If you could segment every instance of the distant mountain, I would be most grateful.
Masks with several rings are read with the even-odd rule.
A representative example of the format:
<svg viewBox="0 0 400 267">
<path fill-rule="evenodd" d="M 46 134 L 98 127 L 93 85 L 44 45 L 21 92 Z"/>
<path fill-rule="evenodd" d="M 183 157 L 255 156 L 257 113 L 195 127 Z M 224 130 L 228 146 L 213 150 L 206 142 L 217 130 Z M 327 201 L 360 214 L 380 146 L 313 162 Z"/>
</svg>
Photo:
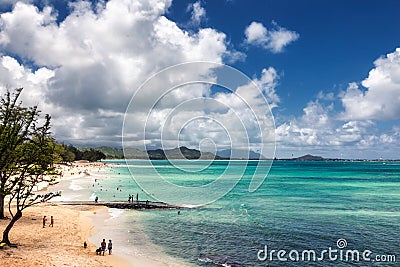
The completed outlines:
<svg viewBox="0 0 400 267">
<path fill-rule="evenodd" d="M 125 148 L 125 157 L 128 159 L 146 159 L 147 157 L 147 153 L 138 149 L 134 148 Z"/>
<path fill-rule="evenodd" d="M 217 156 L 218 156 L 225 159 L 230 159 L 232 156 L 232 159 L 253 159 L 257 160 L 260 159 L 264 159 L 266 158 L 262 155 L 258 153 L 251 150 L 250 151 L 246 150 L 242 150 L 236 149 L 233 150 L 229 149 L 225 149 L 227 150 L 222 150 L 217 152 Z"/>
<path fill-rule="evenodd" d="M 292 160 L 301 161 L 321 161 L 325 160 L 323 157 L 319 156 L 315 156 L 308 154 L 297 158 L 293 158 Z"/>
<path fill-rule="evenodd" d="M 151 159 L 155 160 L 176 159 L 191 159 L 189 160 L 201 159 L 207 160 L 218 159 L 240 159 L 252 159 L 256 160 L 261 159 L 265 159 L 265 157 L 258 153 L 253 151 L 241 150 L 232 150 L 230 149 L 218 151 L 216 156 L 210 152 L 202 152 L 198 150 L 188 148 L 183 146 L 178 148 L 163 150 L 159 149 L 143 151 L 135 148 L 125 148 L 125 158 L 130 159 Z M 122 148 L 117 148 L 106 146 L 96 147 L 95 149 L 105 154 L 108 159 L 124 159 L 124 152 Z M 330 160 L 319 156 L 318 156 L 308 154 L 300 157 L 288 159 L 286 160 L 303 161 L 317 161 Z M 80 148 L 80 150 L 87 150 L 90 148 Z"/>
<path fill-rule="evenodd" d="M 149 156 L 150 159 L 201 159 L 208 160 L 215 159 L 219 159 L 219 157 L 218 157 L 213 154 L 209 152 L 202 152 L 198 150 L 194 149 L 190 149 L 186 147 L 182 146 L 183 147 L 166 150 L 157 149 L 155 150 L 148 150 L 147 152 Z"/>
<path fill-rule="evenodd" d="M 100 151 L 106 155 L 107 159 L 123 159 L 124 157 L 124 152 L 122 148 L 118 148 L 107 146 L 100 146 L 102 147 L 98 147 L 95 149 Z M 147 156 L 146 152 L 140 150 L 135 148 L 125 148 L 125 154 L 126 158 L 133 159 L 145 159 Z"/>
<path fill-rule="evenodd" d="M 102 146 L 97 148 L 95 148 L 105 154 L 107 158 L 123 158 L 123 151 L 122 149 L 106 146 Z"/>
<path fill-rule="evenodd" d="M 220 157 L 216 156 L 212 153 L 208 152 L 202 152 L 198 150 L 194 149 L 190 149 L 186 147 L 182 146 L 183 147 L 166 150 L 159 149 L 153 150 L 144 151 L 134 148 L 125 148 L 125 158 L 130 159 L 147 159 L 147 158 L 156 160 L 171 159 L 203 159 L 207 160 L 214 159 L 220 159 Z M 108 159 L 120 159 L 124 158 L 124 153 L 123 149 L 119 148 L 115 148 L 107 146 L 103 146 L 95 149 L 104 153 Z"/>
</svg>

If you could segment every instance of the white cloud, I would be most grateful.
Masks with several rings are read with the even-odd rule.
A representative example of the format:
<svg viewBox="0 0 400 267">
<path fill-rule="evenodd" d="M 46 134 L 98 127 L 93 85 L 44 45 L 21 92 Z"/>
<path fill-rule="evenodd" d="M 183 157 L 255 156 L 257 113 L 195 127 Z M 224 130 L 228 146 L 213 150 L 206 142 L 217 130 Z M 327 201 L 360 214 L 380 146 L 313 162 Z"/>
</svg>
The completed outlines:
<svg viewBox="0 0 400 267">
<path fill-rule="evenodd" d="M 263 45 L 268 42 L 267 29 L 264 27 L 262 23 L 254 22 L 253 22 L 245 29 L 246 41 L 246 42 L 250 44 Z"/>
<path fill-rule="evenodd" d="M 332 92 L 328 92 L 326 93 L 322 91 L 319 91 L 317 95 L 317 99 L 329 101 L 334 101 L 336 98 L 335 94 Z"/>
<path fill-rule="evenodd" d="M 189 84 L 176 88 L 162 96 L 146 121 L 147 125 L 146 137 L 152 140 L 146 145 L 157 147 L 161 144 L 172 147 L 184 144 L 193 147 L 203 144 L 202 140 L 212 140 L 218 149 L 226 149 L 232 147 L 241 149 L 251 147 L 260 149 L 261 139 L 272 141 L 273 137 L 274 122 L 265 99 L 274 94 L 277 76 L 273 67 L 262 71 L 261 77 L 253 80 L 242 80 L 237 84 L 229 78 L 229 85 L 237 85 L 224 87 L 231 89 L 222 92 L 212 93 L 208 84 Z M 123 130 L 130 133 L 137 132 L 136 128 L 142 129 L 143 121 L 139 121 L 137 114 L 128 113 L 128 122 Z M 265 155 L 272 156 L 273 150 L 269 143 L 264 146 L 266 152 Z M 212 151 L 216 148 L 212 142 L 205 142 L 209 144 L 202 147 Z M 172 88 L 167 80 L 165 83 L 156 82 L 164 88 Z M 146 95 L 146 89 L 140 91 L 140 94 Z M 260 90 L 256 87 L 256 83 L 263 86 Z M 208 76 L 211 82 L 215 81 L 212 76 Z M 138 100 L 133 106 L 141 104 Z M 185 84 L 185 78 L 179 82 Z M 146 97 L 139 96 L 140 100 Z M 151 84 L 152 89 L 156 85 Z M 183 72 L 175 71 L 181 74 Z M 177 79 L 176 75 L 172 75 Z"/>
<path fill-rule="evenodd" d="M 3 53 L 17 54 L 19 62 L 13 57 L 3 57 L 0 84 L 15 87 L 24 86 L 24 104 L 39 104 L 39 108 L 53 116 L 53 131 L 58 139 L 76 143 L 106 144 L 119 145 L 121 138 L 122 119 L 128 103 L 134 93 L 145 80 L 165 67 L 184 62 L 201 60 L 222 63 L 225 58 L 239 57 L 238 52 L 229 50 L 225 34 L 210 28 L 201 28 L 196 32 L 185 31 L 163 15 L 170 5 L 170 1 L 140 1 L 123 2 L 114 0 L 94 8 L 85 2 L 75 2 L 71 5 L 72 11 L 62 22 L 56 24 L 56 12 L 48 7 L 41 10 L 32 5 L 17 3 L 12 12 L 1 14 L 0 45 Z M 151 131 L 145 133 L 152 138 L 147 145 L 160 145 L 159 132 L 164 128 L 164 145 L 173 146 L 180 145 L 197 146 L 203 139 L 211 138 L 218 144 L 229 145 L 232 140 L 239 147 L 247 142 L 246 136 L 238 125 L 243 123 L 249 132 L 250 143 L 255 144 L 260 138 L 260 131 L 257 127 L 257 118 L 263 130 L 273 127 L 273 121 L 267 115 L 264 99 L 245 86 L 236 89 L 260 116 L 256 118 L 249 107 L 243 104 L 243 99 L 231 97 L 236 93 L 222 93 L 211 97 L 210 86 L 188 86 L 175 89 L 163 97 L 148 118 L 148 110 L 143 110 L 149 100 L 161 95 L 162 90 L 169 87 L 173 80 L 204 79 L 216 81 L 209 69 L 197 69 L 174 73 L 165 77 L 146 92 L 135 107 L 132 115 L 133 125 L 140 125 L 146 120 Z M 278 75 L 272 67 L 263 70 L 258 78 L 253 79 L 273 107 L 280 101 L 275 91 Z M 137 144 L 145 137 L 140 131 L 132 131 L 129 136 L 131 144 Z M 22 62 L 44 67 L 35 71 L 25 67 Z M 231 134 L 228 138 L 218 122 L 222 122 L 223 126 L 229 129 Z M 220 112 L 220 106 L 225 107 L 222 101 L 231 108 L 229 112 Z M 183 126 L 182 139 L 177 138 L 177 133 Z M 166 122 L 168 116 L 175 108 L 180 111 L 172 114 Z M 178 106 L 189 101 L 187 105 Z M 178 144 L 179 139 L 185 143 Z"/>
<path fill-rule="evenodd" d="M 206 17 L 206 10 L 201 6 L 201 2 L 199 1 L 196 2 L 188 5 L 187 11 L 191 11 L 191 23 L 196 26 L 200 25 L 200 24 Z"/>
<path fill-rule="evenodd" d="M 26 3 L 29 4 L 34 2 L 34 0 L 1 0 L 0 3 L 0 7 L 5 6 L 9 6 L 9 5 L 13 6 L 14 5 L 18 2 Z"/>
<path fill-rule="evenodd" d="M 333 125 L 331 125 L 331 120 L 329 120 L 329 113 L 332 109 L 332 106 L 324 106 L 318 102 L 311 101 L 303 110 L 303 115 L 298 119 L 293 119 L 278 126 L 276 130 L 277 138 L 277 143 L 291 147 L 312 146 L 323 145 L 324 140 L 320 139 L 333 132 Z"/>
<path fill-rule="evenodd" d="M 3 57 L 1 66 L 2 72 L 1 87 L 25 87 L 24 94 L 32 97 L 28 103 L 40 104 L 40 108 L 53 116 L 54 131 L 58 139 L 79 142 L 107 142 L 114 143 L 120 140 L 123 114 L 128 103 L 134 92 L 149 76 L 166 67 L 183 62 L 200 60 L 220 63 L 232 53 L 228 50 L 225 34 L 209 28 L 201 28 L 196 32 L 192 33 L 179 28 L 177 24 L 163 16 L 171 4 L 171 0 L 124 1 L 112 0 L 105 3 L 100 3 L 94 8 L 82 1 L 78 1 L 71 5 L 72 11 L 62 22 L 56 23 L 57 15 L 51 7 L 40 10 L 33 5 L 17 2 L 11 12 L 1 14 L 0 23 L 0 52 L 5 55 L 10 54 L 17 55 L 20 62 L 11 57 Z M 43 68 L 35 71 L 25 67 L 23 61 Z M 158 94 L 156 89 L 148 94 Z M 192 70 L 194 75 L 199 70 Z"/>
<path fill-rule="evenodd" d="M 374 62 L 375 68 L 370 71 L 368 77 L 360 83 L 365 89 L 360 88 L 356 83 L 350 83 L 346 91 L 342 96 L 342 102 L 345 109 L 343 116 L 344 118 L 362 120 L 368 119 L 379 120 L 393 120 L 400 119 L 400 48 L 398 48 L 392 53 L 390 53 Z"/>
<path fill-rule="evenodd" d="M 45 98 L 48 90 L 47 81 L 54 76 L 54 72 L 51 70 L 44 67 L 34 71 L 19 64 L 17 60 L 11 57 L 7 56 L 2 56 L 0 59 L 0 90 L 2 94 L 7 90 L 11 90 L 17 88 L 24 87 L 25 89 L 22 94 L 22 98 L 23 102 L 29 105 L 33 106 L 38 104 L 39 100 Z"/>
<path fill-rule="evenodd" d="M 371 158 L 376 159 L 382 156 L 385 158 L 398 158 L 397 154 L 393 149 L 393 144 L 400 142 L 400 133 L 399 129 L 395 127 L 388 131 L 382 131 L 377 124 L 370 120 L 342 120 L 338 115 L 338 111 L 334 109 L 333 103 L 326 105 L 318 101 L 310 101 L 303 110 L 303 114 L 298 118 L 292 118 L 285 122 L 278 124 L 276 129 L 277 151 L 278 157 L 295 157 L 301 156 L 309 153 L 326 157 L 349 158 L 361 158 L 359 159 Z"/>
<path fill-rule="evenodd" d="M 291 43 L 295 41 L 299 38 L 299 34 L 293 31 L 290 31 L 286 29 L 281 27 L 275 23 L 273 23 L 274 27 L 273 29 L 269 30 L 261 23 L 257 22 L 253 22 L 245 29 L 246 43 L 253 45 L 262 47 L 269 50 L 274 53 L 279 53 L 283 51 L 284 47 Z"/>
<path fill-rule="evenodd" d="M 93 7 L 81 1 L 74 2 L 71 13 L 61 23 L 56 23 L 56 11 L 48 7 L 41 10 L 32 5 L 17 3 L 11 12 L 0 14 L 0 90 L 24 87 L 22 99 L 28 105 L 39 104 L 39 108 L 53 117 L 53 131 L 58 139 L 78 143 L 120 145 L 122 121 L 127 104 L 138 87 L 148 78 L 165 67 L 184 62 L 200 60 L 222 63 L 228 58 L 240 58 L 244 55 L 229 48 L 225 34 L 210 28 L 200 28 L 195 32 L 188 32 L 164 16 L 171 3 L 169 0 L 123 1 L 112 0 Z M 395 127 L 386 131 L 379 131 L 376 120 L 399 119 L 400 73 L 399 60 L 400 49 L 376 61 L 374 68 L 362 83 L 365 89 L 354 83 L 340 96 L 346 111 L 340 116 L 332 103 L 337 100 L 335 94 L 320 92 L 316 100 L 309 102 L 300 117 L 287 119 L 279 123 L 276 132 L 279 151 L 287 153 L 294 151 L 302 155 L 310 152 L 326 156 L 364 157 L 376 157 L 400 142 L 400 127 Z M 210 138 L 222 145 L 228 145 L 232 140 L 239 146 L 245 143 L 245 136 L 238 125 L 243 124 L 252 143 L 260 140 L 258 125 L 266 135 L 274 123 L 268 115 L 265 100 L 249 88 L 249 83 L 236 88 L 236 93 L 222 92 L 212 96 L 209 86 L 189 86 L 176 89 L 162 99 L 149 120 L 149 127 L 155 131 L 146 134 L 154 135 L 153 146 L 158 144 L 156 132 L 166 126 L 166 145 L 177 146 L 176 134 L 186 122 L 187 126 L 182 133 L 181 140 L 194 147 L 202 140 Z M 246 30 L 247 42 L 278 53 L 288 44 L 298 38 L 298 34 L 279 27 L 269 30 L 260 23 L 253 22 Z M 140 123 L 147 118 L 147 112 L 142 110 L 147 100 L 159 95 L 162 87 L 168 87 L 172 80 L 188 76 L 194 79 L 201 77 L 215 82 L 215 78 L 208 69 L 194 69 L 186 73 L 175 73 L 167 77 L 148 91 L 135 108 L 134 122 Z M 273 67 L 263 69 L 252 81 L 260 87 L 271 108 L 275 111 L 281 100 L 276 90 L 279 75 Z M 132 144 L 143 139 L 143 133 L 131 132 Z M 229 137 L 217 122 L 223 122 L 223 126 L 230 130 Z M 179 107 L 180 112 L 170 113 L 176 106 L 188 102 Z M 204 95 L 211 100 L 202 102 Z M 202 119 L 189 121 L 197 116 Z M 170 121 L 164 119 L 170 114 Z M 197 98 L 201 100 L 186 102 Z"/>
<path fill-rule="evenodd" d="M 299 35 L 298 33 L 291 31 L 289 31 L 283 28 L 280 28 L 277 30 L 270 31 L 270 40 L 268 46 L 267 44 L 267 48 L 271 49 L 274 53 L 278 53 L 282 51 L 285 46 L 298 39 Z"/>
<path fill-rule="evenodd" d="M 363 89 L 356 83 L 350 83 L 346 91 L 336 95 L 331 92 L 319 92 L 316 101 L 310 101 L 303 110 L 303 115 L 297 118 L 289 118 L 279 123 L 276 130 L 277 138 L 278 155 L 290 156 L 294 151 L 295 157 L 310 153 L 331 157 L 364 158 L 398 158 L 398 154 L 393 147 L 400 142 L 400 131 L 398 125 L 389 130 L 381 121 L 392 120 L 400 120 L 400 47 L 392 53 L 375 61 L 375 68 L 371 70 L 368 77 L 361 82 Z M 344 113 L 334 106 L 337 100 L 341 101 L 345 109 Z"/>
<path fill-rule="evenodd" d="M 254 81 L 257 85 L 263 92 L 265 95 L 267 99 L 271 109 L 277 107 L 279 102 L 280 102 L 280 99 L 276 92 L 277 80 L 278 82 L 279 77 L 276 71 L 273 67 L 269 67 L 268 69 L 264 69 L 262 70 L 260 79 L 255 79 Z"/>
</svg>

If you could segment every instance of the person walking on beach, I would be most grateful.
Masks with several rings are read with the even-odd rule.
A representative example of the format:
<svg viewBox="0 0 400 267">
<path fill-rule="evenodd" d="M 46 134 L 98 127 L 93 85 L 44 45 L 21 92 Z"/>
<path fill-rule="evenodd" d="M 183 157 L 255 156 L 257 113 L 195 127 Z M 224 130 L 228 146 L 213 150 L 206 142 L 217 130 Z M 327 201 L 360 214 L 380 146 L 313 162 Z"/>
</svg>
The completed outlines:
<svg viewBox="0 0 400 267">
<path fill-rule="evenodd" d="M 109 255 L 113 254 L 112 253 L 112 240 L 109 240 L 108 247 Z"/>
<path fill-rule="evenodd" d="M 138 204 L 139 201 L 138 192 L 136 195 L 136 201 Z"/>
<path fill-rule="evenodd" d="M 106 243 L 104 238 L 103 241 L 101 243 L 101 250 L 103 255 L 103 257 L 106 249 Z"/>
<path fill-rule="evenodd" d="M 98 203 L 98 196 L 96 196 L 95 199 L 95 203 Z"/>
<path fill-rule="evenodd" d="M 45 228 L 47 219 L 46 220 L 46 216 L 44 216 L 43 219 L 43 228 Z"/>
<path fill-rule="evenodd" d="M 51 216 L 50 221 L 49 228 L 50 226 L 53 227 L 54 225 L 54 220 L 53 216 Z"/>
</svg>

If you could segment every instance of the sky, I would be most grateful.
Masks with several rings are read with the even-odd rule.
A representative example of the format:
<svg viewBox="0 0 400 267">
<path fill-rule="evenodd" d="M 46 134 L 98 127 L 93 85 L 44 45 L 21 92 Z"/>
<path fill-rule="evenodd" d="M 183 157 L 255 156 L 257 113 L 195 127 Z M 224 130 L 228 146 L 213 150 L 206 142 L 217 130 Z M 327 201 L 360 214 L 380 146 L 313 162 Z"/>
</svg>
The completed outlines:
<svg viewBox="0 0 400 267">
<path fill-rule="evenodd" d="M 400 19 L 398 13 L 400 2 L 393 0 L 372 1 L 350 0 L 253 1 L 235 0 L 201 1 L 139 0 L 79 1 L 55 0 L 0 0 L 0 92 L 24 86 L 22 100 L 25 105 L 38 105 L 40 110 L 52 116 L 52 130 L 56 140 L 77 145 L 108 145 L 120 147 L 123 134 L 125 145 L 138 147 L 144 143 L 148 148 L 169 147 L 180 145 L 212 151 L 233 147 L 242 148 L 248 146 L 255 151 L 260 151 L 260 142 L 275 143 L 274 155 L 279 158 L 294 157 L 310 154 L 334 158 L 399 159 L 400 129 Z M 249 84 L 240 84 L 228 91 L 209 84 L 181 86 L 164 95 L 164 89 L 173 84 L 172 80 L 187 81 L 202 78 L 211 83 L 217 81 L 215 68 L 188 68 L 178 73 L 171 68 L 163 79 L 155 80 L 151 88 L 143 85 L 164 69 L 174 65 L 195 61 L 204 61 L 231 66 L 250 78 Z M 151 110 L 146 110 L 148 101 L 162 97 Z M 127 109 L 130 121 L 123 123 Z M 141 88 L 147 88 L 144 94 L 140 93 Z M 130 130 L 124 132 L 123 125 Z M 146 132 L 141 132 L 145 124 Z"/>
</svg>

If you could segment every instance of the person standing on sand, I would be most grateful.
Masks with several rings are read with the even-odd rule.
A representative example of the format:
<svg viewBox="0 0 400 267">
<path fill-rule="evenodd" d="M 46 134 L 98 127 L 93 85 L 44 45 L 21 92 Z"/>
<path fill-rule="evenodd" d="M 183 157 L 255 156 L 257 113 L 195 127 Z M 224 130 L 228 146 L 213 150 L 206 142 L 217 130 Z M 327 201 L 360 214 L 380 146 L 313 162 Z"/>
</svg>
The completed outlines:
<svg viewBox="0 0 400 267">
<path fill-rule="evenodd" d="M 46 222 L 47 220 L 45 215 L 43 218 L 43 228 L 45 228 Z"/>
<path fill-rule="evenodd" d="M 101 248 L 103 256 L 104 256 L 104 255 L 106 248 L 106 243 L 104 238 L 103 241 L 101 243 Z"/>
<path fill-rule="evenodd" d="M 109 255 L 113 254 L 112 253 L 112 240 L 109 240 L 108 247 Z"/>
<path fill-rule="evenodd" d="M 51 217 L 49 227 L 51 226 L 52 228 L 54 224 L 54 219 L 52 215 Z"/>
</svg>

